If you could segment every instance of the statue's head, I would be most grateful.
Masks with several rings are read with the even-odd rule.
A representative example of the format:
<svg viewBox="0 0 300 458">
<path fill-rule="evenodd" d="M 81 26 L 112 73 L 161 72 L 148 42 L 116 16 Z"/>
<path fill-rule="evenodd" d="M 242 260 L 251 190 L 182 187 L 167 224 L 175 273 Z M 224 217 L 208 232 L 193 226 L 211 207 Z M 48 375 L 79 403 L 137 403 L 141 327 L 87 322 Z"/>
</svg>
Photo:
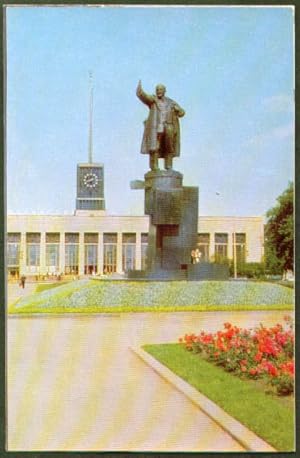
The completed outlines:
<svg viewBox="0 0 300 458">
<path fill-rule="evenodd" d="M 165 94 L 166 90 L 166 87 L 164 85 L 160 84 L 159 83 L 156 87 L 156 94 L 158 98 L 162 98 Z"/>
</svg>

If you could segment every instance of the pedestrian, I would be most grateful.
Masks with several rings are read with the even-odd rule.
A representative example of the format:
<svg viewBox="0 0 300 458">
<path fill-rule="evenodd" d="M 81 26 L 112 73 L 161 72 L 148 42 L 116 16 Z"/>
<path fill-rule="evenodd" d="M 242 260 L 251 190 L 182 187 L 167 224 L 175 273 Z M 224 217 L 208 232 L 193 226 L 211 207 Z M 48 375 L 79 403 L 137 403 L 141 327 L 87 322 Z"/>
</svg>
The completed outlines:
<svg viewBox="0 0 300 458">
<path fill-rule="evenodd" d="M 20 285 L 23 289 L 25 288 L 26 276 L 22 275 L 20 281 Z"/>
</svg>

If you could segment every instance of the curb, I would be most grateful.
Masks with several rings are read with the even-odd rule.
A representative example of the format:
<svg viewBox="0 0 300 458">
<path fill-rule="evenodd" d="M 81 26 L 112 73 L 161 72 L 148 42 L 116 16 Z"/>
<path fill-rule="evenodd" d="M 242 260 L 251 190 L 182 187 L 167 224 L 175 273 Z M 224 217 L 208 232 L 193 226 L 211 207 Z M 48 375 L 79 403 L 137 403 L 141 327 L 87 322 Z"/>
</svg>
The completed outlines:
<svg viewBox="0 0 300 458">
<path fill-rule="evenodd" d="M 225 431 L 231 435 L 246 451 L 257 452 L 276 452 L 278 451 L 242 424 L 233 418 L 217 405 L 186 382 L 142 349 L 130 347 L 130 350 L 140 358 L 163 378 L 181 392 L 194 404 L 221 427 Z"/>
</svg>

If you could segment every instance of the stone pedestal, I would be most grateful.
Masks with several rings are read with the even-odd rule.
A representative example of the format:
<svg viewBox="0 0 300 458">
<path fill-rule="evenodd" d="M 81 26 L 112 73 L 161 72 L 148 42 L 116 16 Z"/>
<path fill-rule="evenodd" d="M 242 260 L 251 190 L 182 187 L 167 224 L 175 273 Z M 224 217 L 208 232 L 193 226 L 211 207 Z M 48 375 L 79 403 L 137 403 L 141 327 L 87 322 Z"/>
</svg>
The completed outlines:
<svg viewBox="0 0 300 458">
<path fill-rule="evenodd" d="M 229 274 L 227 266 L 207 263 L 202 263 L 195 265 L 191 263 L 191 252 L 197 247 L 198 229 L 198 188 L 183 186 L 183 174 L 173 170 L 159 170 L 146 173 L 143 181 L 137 180 L 131 182 L 131 189 L 145 189 L 145 214 L 149 215 L 149 224 L 147 258 L 146 270 L 132 270 L 128 272 L 128 278 L 132 279 L 155 280 L 226 280 Z"/>
<path fill-rule="evenodd" d="M 150 216 L 148 243 L 147 264 L 147 271 L 153 275 L 156 271 L 158 278 L 163 275 L 163 271 L 186 271 L 187 267 L 190 262 L 191 252 L 197 243 L 198 207 L 198 188 L 194 187 L 185 187 L 182 185 L 183 177 L 181 173 L 173 170 L 165 170 L 163 171 L 152 171 L 145 174 L 145 180 L 144 184 L 145 192 L 145 213 Z"/>
</svg>

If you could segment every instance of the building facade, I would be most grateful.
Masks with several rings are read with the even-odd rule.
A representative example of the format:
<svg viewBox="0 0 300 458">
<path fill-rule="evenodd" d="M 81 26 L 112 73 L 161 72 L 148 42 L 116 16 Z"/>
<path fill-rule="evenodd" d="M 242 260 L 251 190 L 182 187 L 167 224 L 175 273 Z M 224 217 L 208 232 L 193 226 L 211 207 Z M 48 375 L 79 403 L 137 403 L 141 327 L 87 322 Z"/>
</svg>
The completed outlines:
<svg viewBox="0 0 300 458">
<path fill-rule="evenodd" d="M 21 275 L 32 276 L 65 275 L 81 276 L 95 274 L 125 273 L 128 269 L 143 269 L 146 263 L 149 221 L 148 216 L 111 216 L 101 212 L 79 210 L 73 215 L 8 215 L 7 222 L 7 266 L 9 278 L 17 278 Z M 201 216 L 198 220 L 198 242 L 197 247 L 201 253 L 201 260 L 221 262 L 226 259 L 232 260 L 235 252 L 237 262 L 261 262 L 263 257 L 263 217 L 207 217 Z"/>
<path fill-rule="evenodd" d="M 23 275 L 27 277 L 65 276 L 104 275 L 116 273 L 122 274 L 131 269 L 143 270 L 146 266 L 149 223 L 149 216 L 112 216 L 105 211 L 104 184 L 104 164 L 93 162 L 91 150 L 88 163 L 77 164 L 77 194 L 74 214 L 66 215 L 7 215 L 7 251 L 6 262 L 9 279 L 18 278 Z M 200 216 L 198 220 L 198 242 L 196 247 L 200 252 L 202 261 L 221 262 L 235 258 L 235 262 L 261 262 L 263 257 L 264 226 L 262 217 L 208 217 Z"/>
</svg>

